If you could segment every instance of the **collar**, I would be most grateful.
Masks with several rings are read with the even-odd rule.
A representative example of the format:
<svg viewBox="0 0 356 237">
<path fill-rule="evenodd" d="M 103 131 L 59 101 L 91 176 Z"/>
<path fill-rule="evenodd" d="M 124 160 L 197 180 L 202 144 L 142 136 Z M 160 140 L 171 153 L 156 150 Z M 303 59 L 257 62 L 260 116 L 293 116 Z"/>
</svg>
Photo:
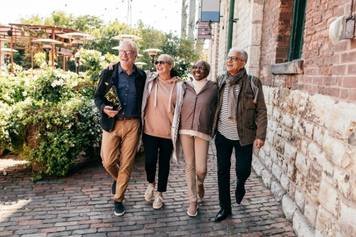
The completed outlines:
<svg viewBox="0 0 356 237">
<path fill-rule="evenodd" d="M 118 68 L 118 73 L 120 74 L 124 72 L 126 73 L 126 70 L 125 72 L 119 63 Z M 137 72 L 137 68 L 135 64 L 133 64 L 133 70 L 132 74 L 136 73 Z"/>
</svg>

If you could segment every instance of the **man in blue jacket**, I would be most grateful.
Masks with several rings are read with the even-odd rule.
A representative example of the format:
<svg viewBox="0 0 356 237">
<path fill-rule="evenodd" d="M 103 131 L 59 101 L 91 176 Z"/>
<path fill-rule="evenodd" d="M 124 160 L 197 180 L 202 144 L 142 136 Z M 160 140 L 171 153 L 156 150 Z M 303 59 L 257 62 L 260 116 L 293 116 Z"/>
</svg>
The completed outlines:
<svg viewBox="0 0 356 237">
<path fill-rule="evenodd" d="M 100 75 L 100 80 L 95 95 L 95 103 L 101 114 L 101 126 L 103 130 L 102 138 L 101 151 L 102 162 L 105 169 L 113 178 L 112 191 L 114 195 L 114 215 L 121 216 L 125 214 L 125 208 L 123 204 L 125 190 L 126 190 L 133 167 L 139 139 L 142 96 L 146 78 L 145 72 L 137 68 L 134 64 L 138 53 L 137 46 L 133 41 L 128 40 L 124 40 L 120 43 L 119 50 L 119 54 L 120 62 L 103 70 Z"/>
</svg>

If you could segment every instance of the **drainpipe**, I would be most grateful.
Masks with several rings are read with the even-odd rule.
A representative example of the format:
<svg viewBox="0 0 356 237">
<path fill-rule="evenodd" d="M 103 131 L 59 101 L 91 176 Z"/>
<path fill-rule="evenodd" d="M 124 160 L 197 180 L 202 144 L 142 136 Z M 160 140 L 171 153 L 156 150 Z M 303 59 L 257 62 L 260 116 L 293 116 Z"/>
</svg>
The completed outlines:
<svg viewBox="0 0 356 237">
<path fill-rule="evenodd" d="M 230 0 L 229 7 L 229 12 L 228 27 L 228 31 L 227 48 L 227 53 L 232 46 L 233 27 L 234 21 L 235 23 L 234 14 L 234 10 L 235 0 Z"/>
</svg>

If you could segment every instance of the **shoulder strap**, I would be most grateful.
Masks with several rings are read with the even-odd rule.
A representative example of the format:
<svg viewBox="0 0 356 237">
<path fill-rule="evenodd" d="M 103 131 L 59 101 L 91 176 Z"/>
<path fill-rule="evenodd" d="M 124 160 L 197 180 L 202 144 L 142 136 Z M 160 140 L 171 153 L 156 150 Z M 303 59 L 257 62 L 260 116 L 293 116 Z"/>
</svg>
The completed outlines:
<svg viewBox="0 0 356 237">
<path fill-rule="evenodd" d="M 257 103 L 257 99 L 259 90 L 258 86 L 256 84 L 256 80 L 257 78 L 251 75 L 248 75 L 248 77 L 252 91 L 254 95 L 254 103 Z"/>
</svg>

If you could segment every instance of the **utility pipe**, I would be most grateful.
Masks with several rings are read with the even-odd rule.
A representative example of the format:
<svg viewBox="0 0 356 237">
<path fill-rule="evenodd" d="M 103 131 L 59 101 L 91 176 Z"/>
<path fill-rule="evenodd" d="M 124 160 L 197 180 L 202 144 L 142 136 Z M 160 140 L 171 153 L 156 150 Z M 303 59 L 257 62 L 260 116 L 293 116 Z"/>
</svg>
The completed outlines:
<svg viewBox="0 0 356 237">
<path fill-rule="evenodd" d="M 234 16 L 234 10 L 235 0 L 230 0 L 229 6 L 229 10 L 228 27 L 227 51 L 228 52 L 232 46 L 233 27 L 233 25 L 235 21 Z"/>
</svg>

